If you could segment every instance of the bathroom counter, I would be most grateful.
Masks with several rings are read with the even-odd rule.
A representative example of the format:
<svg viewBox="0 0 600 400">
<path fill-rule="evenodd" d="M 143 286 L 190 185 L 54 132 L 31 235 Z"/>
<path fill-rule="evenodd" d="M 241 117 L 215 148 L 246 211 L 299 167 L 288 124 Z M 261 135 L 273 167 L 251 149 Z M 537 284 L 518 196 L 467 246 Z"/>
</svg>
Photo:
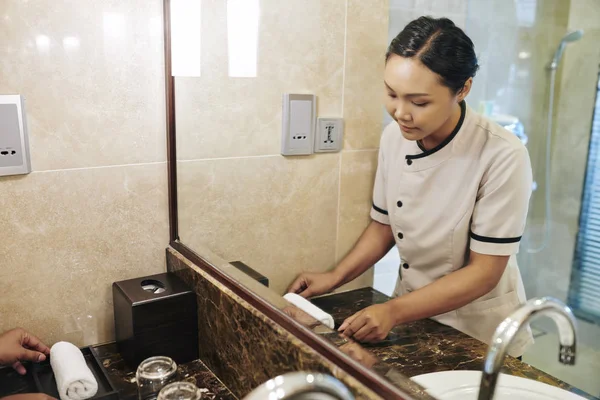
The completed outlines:
<svg viewBox="0 0 600 400">
<path fill-rule="evenodd" d="M 423 320 L 395 327 L 385 341 L 375 344 L 366 344 L 362 345 L 381 360 L 372 368 L 383 374 L 391 367 L 408 378 L 423 374 L 451 370 L 481 370 L 487 351 L 487 345 L 453 328 L 438 323 L 432 320 Z M 312 302 L 326 312 L 332 315 L 337 324 L 341 324 L 345 318 L 368 306 L 386 302 L 389 297 L 371 288 L 364 288 L 346 292 L 328 295 L 313 299 Z M 505 373 L 534 380 L 559 387 L 589 399 L 597 399 L 582 391 L 513 357 L 507 357 L 503 371 Z M 338 333 L 327 335 L 329 340 L 338 345 L 344 344 Z M 414 393 L 416 398 L 422 397 L 420 393 Z"/>
<path fill-rule="evenodd" d="M 94 346 L 99 359 L 106 371 L 111 382 L 119 392 L 120 400 L 137 400 L 137 386 L 135 378 L 135 370 L 128 367 L 119 353 L 115 342 Z M 180 379 L 194 383 L 201 389 L 205 388 L 215 396 L 206 397 L 216 400 L 235 400 L 236 398 L 214 374 L 199 360 L 186 363 L 178 366 L 178 371 Z"/>
</svg>

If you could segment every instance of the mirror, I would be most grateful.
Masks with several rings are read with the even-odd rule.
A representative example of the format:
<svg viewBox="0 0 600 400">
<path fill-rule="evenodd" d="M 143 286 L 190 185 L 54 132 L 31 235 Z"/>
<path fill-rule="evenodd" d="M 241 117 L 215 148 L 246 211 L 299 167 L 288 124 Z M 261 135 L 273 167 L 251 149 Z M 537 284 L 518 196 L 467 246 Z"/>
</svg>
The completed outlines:
<svg viewBox="0 0 600 400">
<path fill-rule="evenodd" d="M 600 302 L 596 289 L 600 275 L 596 232 L 600 203 L 595 196 L 595 170 L 600 171 L 596 142 L 600 141 L 600 103 L 596 103 L 600 54 L 600 3 L 587 0 L 584 7 L 574 1 L 488 0 L 437 1 L 271 0 L 171 0 L 172 54 L 176 112 L 178 219 L 180 242 L 194 250 L 207 249 L 229 262 L 241 262 L 269 280 L 269 290 L 254 286 L 260 296 L 278 300 L 299 273 L 328 271 L 344 258 L 369 223 L 380 136 L 385 125 L 395 122 L 384 111 L 385 91 L 382 82 L 386 46 L 408 22 L 422 15 L 444 16 L 453 20 L 473 40 L 480 67 L 466 101 L 471 109 L 502 125 L 526 145 L 531 159 L 534 180 L 525 231 L 516 257 L 528 298 L 551 295 L 573 307 L 580 327 L 579 362 L 573 369 L 556 363 L 558 344 L 556 328 L 548 319 L 531 324 L 535 343 L 524 353 L 524 362 L 584 391 L 600 394 L 600 383 L 589 374 L 600 364 Z M 479 369 L 484 344 L 428 321 L 398 326 L 383 342 L 365 347 L 408 377 L 442 368 Z M 317 95 L 317 116 L 344 118 L 343 151 L 286 157 L 281 155 L 282 96 L 286 93 Z M 370 269 L 337 291 L 341 294 L 314 301 L 333 316 L 337 327 L 348 316 L 370 304 L 385 302 L 394 290 L 402 261 L 394 248 Z M 440 338 L 455 338 L 451 348 L 435 355 Z M 510 359 L 508 371 L 524 374 L 527 366 Z M 535 369 L 527 369 L 527 376 L 552 380 Z M 324 330 L 335 346 L 335 331 Z M 555 72 L 547 68 L 553 59 L 557 62 Z M 583 36 L 567 33 L 582 29 Z"/>
</svg>

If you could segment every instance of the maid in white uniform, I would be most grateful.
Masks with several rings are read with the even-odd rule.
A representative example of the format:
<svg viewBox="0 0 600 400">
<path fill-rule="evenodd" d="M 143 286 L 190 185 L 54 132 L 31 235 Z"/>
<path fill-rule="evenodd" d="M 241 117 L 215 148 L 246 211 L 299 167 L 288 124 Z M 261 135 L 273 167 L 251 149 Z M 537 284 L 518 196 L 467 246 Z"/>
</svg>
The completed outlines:
<svg viewBox="0 0 600 400">
<path fill-rule="evenodd" d="M 349 254 L 330 273 L 302 273 L 289 289 L 305 297 L 326 293 L 354 279 L 371 267 L 395 245 L 401 256 L 400 276 L 394 298 L 386 303 L 368 307 L 347 319 L 340 327 L 341 332 L 363 342 L 382 341 L 394 326 L 426 318 L 431 318 L 462 331 L 488 344 L 498 324 L 526 300 L 521 276 L 515 258 L 524 229 L 532 185 L 532 175 L 528 151 L 516 136 L 472 110 L 464 101 L 470 90 L 478 65 L 472 41 L 450 19 L 423 17 L 411 22 L 391 43 L 387 52 L 384 79 L 387 92 L 386 108 L 395 121 L 386 127 L 382 136 L 373 196 L 372 221 Z M 516 339 L 510 351 L 512 356 L 521 356 L 533 339 L 528 329 Z"/>
</svg>

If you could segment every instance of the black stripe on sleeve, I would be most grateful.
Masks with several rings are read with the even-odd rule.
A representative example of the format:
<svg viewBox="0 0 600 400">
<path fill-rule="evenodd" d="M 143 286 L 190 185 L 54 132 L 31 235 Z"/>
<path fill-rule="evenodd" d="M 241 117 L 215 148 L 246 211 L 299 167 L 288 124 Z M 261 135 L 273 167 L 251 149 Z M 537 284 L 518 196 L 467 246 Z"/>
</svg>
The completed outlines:
<svg viewBox="0 0 600 400">
<path fill-rule="evenodd" d="M 497 238 L 482 236 L 476 234 L 472 232 L 470 234 L 471 238 L 481 242 L 502 244 L 515 243 L 519 242 L 521 240 L 522 236 L 510 238 Z"/>
<path fill-rule="evenodd" d="M 388 211 L 385 210 L 378 207 L 373 203 L 373 209 L 378 212 L 385 215 L 388 215 Z"/>
</svg>

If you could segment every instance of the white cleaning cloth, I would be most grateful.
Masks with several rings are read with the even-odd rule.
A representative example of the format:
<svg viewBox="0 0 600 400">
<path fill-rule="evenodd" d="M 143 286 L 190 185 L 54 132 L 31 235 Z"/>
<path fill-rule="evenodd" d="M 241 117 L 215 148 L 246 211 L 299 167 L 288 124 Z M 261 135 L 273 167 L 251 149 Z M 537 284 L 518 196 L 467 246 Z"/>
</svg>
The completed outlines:
<svg viewBox="0 0 600 400">
<path fill-rule="evenodd" d="M 87 365 L 82 353 L 77 347 L 70 343 L 66 342 L 58 342 L 52 346 L 50 353 L 50 361 L 56 381 L 59 394 L 61 400 L 84 400 L 93 397 L 97 392 L 98 388 L 98 384 L 93 374 Z"/>
<path fill-rule="evenodd" d="M 334 329 L 334 320 L 332 316 L 319 308 L 313 304 L 308 300 L 297 294 L 293 293 L 288 293 L 282 297 L 288 301 L 320 322 L 331 329 Z"/>
</svg>

